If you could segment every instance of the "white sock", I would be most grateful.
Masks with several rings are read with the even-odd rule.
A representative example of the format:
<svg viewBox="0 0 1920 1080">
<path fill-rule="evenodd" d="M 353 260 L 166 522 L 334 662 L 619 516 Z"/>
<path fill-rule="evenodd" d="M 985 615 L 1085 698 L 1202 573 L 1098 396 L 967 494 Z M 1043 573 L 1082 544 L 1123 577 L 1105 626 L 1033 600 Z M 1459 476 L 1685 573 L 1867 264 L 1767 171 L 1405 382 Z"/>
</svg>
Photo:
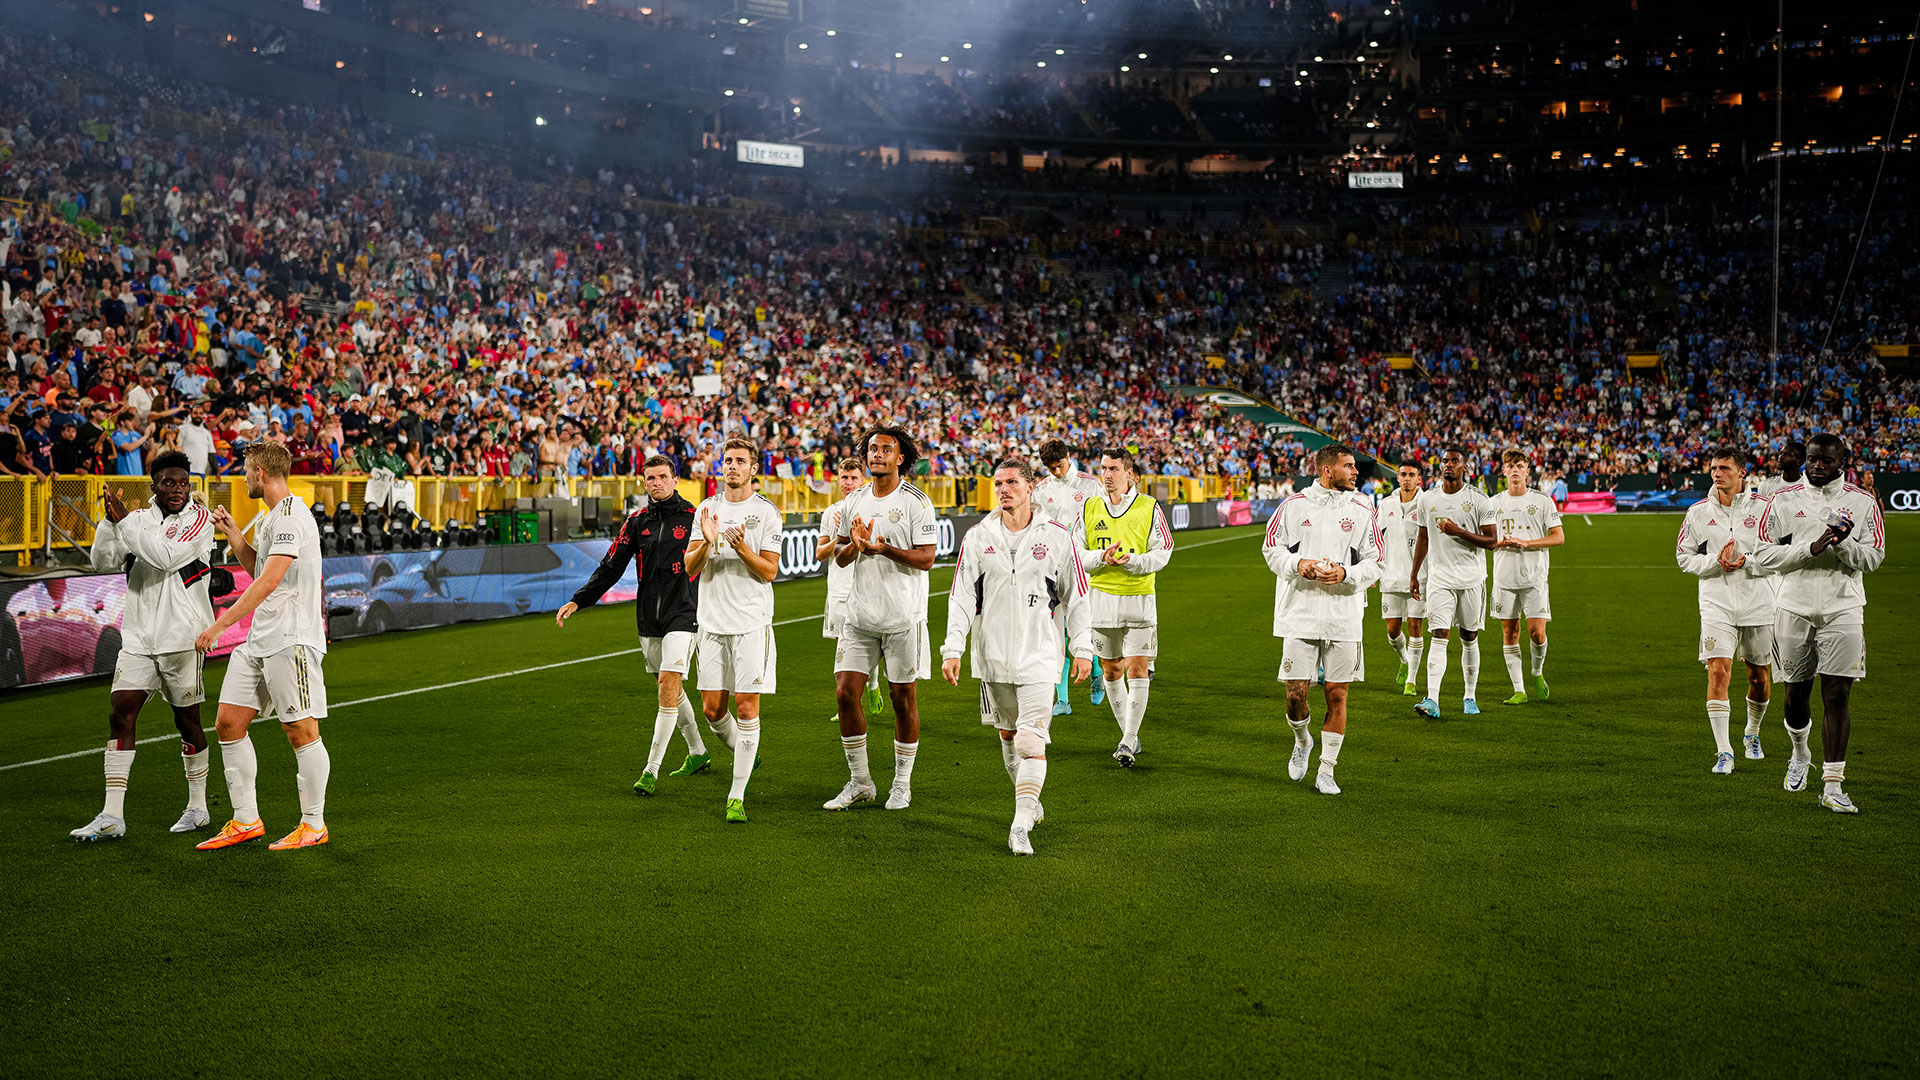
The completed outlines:
<svg viewBox="0 0 1920 1080">
<path fill-rule="evenodd" d="M 1764 718 L 1769 706 L 1769 701 L 1755 701 L 1750 698 L 1746 698 L 1746 717 L 1745 734 L 1750 737 L 1760 734 Z"/>
<path fill-rule="evenodd" d="M 852 780 L 863 785 L 872 785 L 872 780 L 869 769 L 867 749 L 867 737 L 864 733 L 856 736 L 842 736 L 841 740 Z"/>
<path fill-rule="evenodd" d="M 1345 734 L 1328 731 L 1323 729 L 1321 733 L 1321 751 L 1318 768 L 1318 773 L 1331 776 L 1334 771 Z"/>
<path fill-rule="evenodd" d="M 1293 734 L 1294 741 L 1297 746 L 1311 746 L 1312 740 L 1310 729 L 1310 715 L 1298 720 L 1289 719 L 1288 722 Z"/>
<path fill-rule="evenodd" d="M 259 821 L 256 791 L 257 759 L 248 735 L 244 734 L 237 741 L 221 741 L 222 764 L 234 820 L 244 825 Z"/>
<path fill-rule="evenodd" d="M 1823 773 L 1824 791 L 1828 794 L 1841 794 L 1846 765 L 1844 761 L 1829 761 L 1824 764 Z"/>
<path fill-rule="evenodd" d="M 714 733 L 729 750 L 736 750 L 739 736 L 735 718 L 729 713 L 717 722 L 709 721 L 709 727 Z"/>
<path fill-rule="evenodd" d="M 1418 677 L 1427 640 L 1421 635 L 1410 635 L 1407 644 L 1408 682 L 1412 684 Z"/>
<path fill-rule="evenodd" d="M 1126 694 L 1129 704 L 1127 725 L 1123 731 L 1124 741 L 1137 746 L 1139 732 L 1149 700 L 1151 681 L 1145 678 L 1134 679 L 1130 678 L 1125 680 Z"/>
<path fill-rule="evenodd" d="M 206 789 L 212 755 L 205 749 L 193 754 L 191 745 L 182 742 L 182 760 L 188 787 L 188 809 L 207 810 Z"/>
<path fill-rule="evenodd" d="M 1536 677 L 1542 676 L 1544 672 L 1544 666 L 1547 653 L 1548 642 L 1544 639 L 1536 643 L 1530 641 L 1530 673 Z"/>
<path fill-rule="evenodd" d="M 1707 713 L 1717 752 L 1731 754 L 1732 748 L 1729 735 L 1730 713 L 1730 701 L 1710 699 L 1707 702 Z"/>
<path fill-rule="evenodd" d="M 295 750 L 298 785 L 302 810 L 301 821 L 312 829 L 321 830 L 325 828 L 324 814 L 327 784 L 330 772 L 330 756 L 321 739 L 317 739 Z"/>
<path fill-rule="evenodd" d="M 698 714 L 684 690 L 680 697 L 677 710 L 677 727 L 687 746 L 690 755 L 705 755 L 707 750 L 698 725 Z"/>
<path fill-rule="evenodd" d="M 1128 692 L 1129 685 L 1123 676 L 1104 681 L 1104 685 L 1108 698 L 1108 702 L 1121 733 L 1121 741 L 1126 741 L 1129 725 L 1132 720 L 1131 711 L 1132 704 Z"/>
<path fill-rule="evenodd" d="M 1031 829 L 1038 811 L 1047 768 L 1046 758 L 1020 758 L 1017 764 L 1015 780 L 1015 807 L 1014 828 Z"/>
<path fill-rule="evenodd" d="M 905 789 L 910 786 L 912 772 L 917 752 L 918 742 L 902 742 L 896 739 L 894 743 L 895 763 L 895 772 L 893 784 L 896 788 Z"/>
<path fill-rule="evenodd" d="M 1787 730 L 1792 748 L 1791 753 L 1791 760 L 1798 762 L 1811 762 L 1811 757 L 1808 742 L 1811 725 L 1810 721 L 1807 726 L 1797 729 L 1788 725 Z"/>
<path fill-rule="evenodd" d="M 1011 739 L 999 739 L 1000 744 L 1003 754 L 1003 762 L 1010 779 L 1017 784 L 1017 775 L 1018 759 Z"/>
<path fill-rule="evenodd" d="M 1522 671 L 1522 648 L 1519 643 L 1508 645 L 1503 645 L 1503 658 L 1515 693 L 1525 693 L 1525 688 Z"/>
<path fill-rule="evenodd" d="M 1435 702 L 1439 701 L 1443 681 L 1448 665 L 1448 639 L 1433 639 L 1427 662 L 1427 697 Z"/>
<path fill-rule="evenodd" d="M 733 778 L 729 793 L 728 800 L 743 799 L 753 770 L 760 740 L 761 720 L 756 718 L 736 718 L 737 740 L 734 750 Z"/>
<path fill-rule="evenodd" d="M 645 771 L 658 777 L 666 750 L 679 720 L 678 705 L 662 706 L 657 709 Z"/>
<path fill-rule="evenodd" d="M 1474 700 L 1477 696 L 1477 681 L 1479 676 L 1481 663 L 1480 645 L 1476 637 L 1475 641 L 1462 641 L 1462 669 L 1464 684 L 1464 700 Z"/>
<path fill-rule="evenodd" d="M 1401 663 L 1409 663 L 1407 651 L 1407 636 L 1399 634 L 1389 634 L 1389 644 L 1394 650 Z"/>
<path fill-rule="evenodd" d="M 115 749 L 116 741 L 110 741 L 105 752 L 105 799 L 103 813 L 118 818 L 124 818 L 124 802 L 130 771 L 136 751 Z"/>
</svg>

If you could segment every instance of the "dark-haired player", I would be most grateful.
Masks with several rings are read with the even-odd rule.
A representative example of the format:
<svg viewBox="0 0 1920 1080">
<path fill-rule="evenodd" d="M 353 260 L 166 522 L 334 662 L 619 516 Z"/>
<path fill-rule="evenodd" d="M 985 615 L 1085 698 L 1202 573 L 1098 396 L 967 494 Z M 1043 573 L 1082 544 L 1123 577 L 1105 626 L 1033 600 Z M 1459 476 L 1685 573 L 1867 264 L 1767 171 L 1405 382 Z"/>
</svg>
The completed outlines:
<svg viewBox="0 0 1920 1080">
<path fill-rule="evenodd" d="M 211 822 L 205 798 L 210 756 L 200 717 L 204 693 L 201 655 L 194 649 L 194 638 L 214 618 L 210 598 L 210 562 L 216 534 L 208 508 L 192 500 L 190 463 L 184 454 L 174 451 L 156 455 L 149 466 L 153 494 L 149 506 L 129 512 L 119 489 L 105 494 L 103 515 L 90 553 L 94 570 L 126 573 L 127 593 L 121 625 L 121 646 L 110 691 L 109 738 L 105 754 L 106 803 L 95 819 L 70 834 L 80 841 L 117 839 L 126 835 L 124 800 L 135 752 L 137 719 L 145 703 L 158 692 L 173 709 L 188 785 L 188 806 L 170 831 L 180 833 L 198 830 Z"/>
</svg>

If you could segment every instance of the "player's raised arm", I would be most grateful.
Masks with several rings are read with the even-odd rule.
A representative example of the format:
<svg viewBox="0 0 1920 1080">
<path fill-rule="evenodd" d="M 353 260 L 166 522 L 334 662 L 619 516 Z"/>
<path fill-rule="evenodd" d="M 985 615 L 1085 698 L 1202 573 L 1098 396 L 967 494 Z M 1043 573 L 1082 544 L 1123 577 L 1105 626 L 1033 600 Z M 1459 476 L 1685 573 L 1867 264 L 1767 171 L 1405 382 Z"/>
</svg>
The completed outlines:
<svg viewBox="0 0 1920 1080">
<path fill-rule="evenodd" d="M 125 558 L 130 552 L 121 538 L 119 525 L 126 517 L 128 512 L 120 501 L 118 491 L 106 493 L 104 497 L 106 509 L 96 530 L 95 538 L 89 552 L 91 567 L 98 572 L 117 572 L 123 569 Z"/>
<path fill-rule="evenodd" d="M 212 539 L 211 512 L 205 508 L 196 506 L 185 512 L 171 535 L 161 529 L 158 522 L 129 522 L 117 528 L 116 533 L 128 552 L 156 569 L 169 572 L 180 570 L 196 562 L 204 562 L 211 553 Z"/>
</svg>

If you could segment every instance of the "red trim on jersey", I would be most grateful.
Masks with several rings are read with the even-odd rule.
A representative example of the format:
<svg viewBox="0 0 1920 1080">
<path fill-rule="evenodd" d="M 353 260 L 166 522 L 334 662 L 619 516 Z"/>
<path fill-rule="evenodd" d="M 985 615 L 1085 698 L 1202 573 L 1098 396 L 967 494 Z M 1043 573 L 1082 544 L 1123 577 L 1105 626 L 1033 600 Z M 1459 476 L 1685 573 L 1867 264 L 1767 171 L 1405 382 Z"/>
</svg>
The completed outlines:
<svg viewBox="0 0 1920 1080">
<path fill-rule="evenodd" d="M 1689 524 L 1684 521 L 1678 535 L 1678 539 L 1676 545 L 1676 554 L 1685 554 L 1687 549 L 1687 540 Z"/>
<path fill-rule="evenodd" d="M 198 509 L 196 519 L 179 538 L 180 542 L 188 541 L 199 533 L 210 519 L 210 513 L 203 507 Z"/>
</svg>

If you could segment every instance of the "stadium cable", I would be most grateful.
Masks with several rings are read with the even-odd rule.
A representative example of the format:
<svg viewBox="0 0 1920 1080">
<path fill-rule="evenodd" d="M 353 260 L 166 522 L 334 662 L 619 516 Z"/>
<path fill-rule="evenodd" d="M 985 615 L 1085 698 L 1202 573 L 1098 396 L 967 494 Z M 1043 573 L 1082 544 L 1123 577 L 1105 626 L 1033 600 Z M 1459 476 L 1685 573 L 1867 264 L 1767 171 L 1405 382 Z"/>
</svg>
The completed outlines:
<svg viewBox="0 0 1920 1080">
<path fill-rule="evenodd" d="M 1872 209 L 1883 174 L 1887 156 L 1892 153 L 1891 142 L 1910 73 L 1916 44 L 1920 44 L 1920 11 L 1916 10 L 1914 26 L 1909 36 L 1909 49 L 1890 117 L 1886 136 L 1882 140 L 1881 155 L 1853 252 L 1845 275 L 1817 357 L 1825 354 L 1841 312 L 1844 300 L 1871 217 Z"/>
</svg>

